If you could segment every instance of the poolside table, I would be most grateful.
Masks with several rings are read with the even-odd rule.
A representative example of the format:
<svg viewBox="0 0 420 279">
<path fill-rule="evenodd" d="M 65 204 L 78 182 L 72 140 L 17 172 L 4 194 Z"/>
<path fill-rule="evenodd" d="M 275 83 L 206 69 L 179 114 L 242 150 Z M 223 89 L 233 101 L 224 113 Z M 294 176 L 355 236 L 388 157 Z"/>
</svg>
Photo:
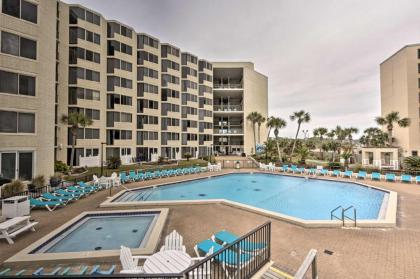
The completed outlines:
<svg viewBox="0 0 420 279">
<path fill-rule="evenodd" d="M 186 253 L 181 251 L 171 250 L 165 250 L 167 251 L 162 251 L 154 254 L 147 259 L 144 264 L 143 268 L 146 273 L 179 273 L 183 271 L 189 267 L 192 262 L 192 258 Z"/>
<path fill-rule="evenodd" d="M 11 239 L 13 238 L 19 234 L 25 231 L 30 230 L 35 231 L 34 226 L 38 224 L 38 222 L 31 222 L 30 220 L 30 216 L 23 216 L 21 217 L 16 217 L 8 220 L 2 223 L 0 223 L 0 238 L 3 238 L 7 240 L 9 244 L 13 244 L 15 242 Z"/>
</svg>

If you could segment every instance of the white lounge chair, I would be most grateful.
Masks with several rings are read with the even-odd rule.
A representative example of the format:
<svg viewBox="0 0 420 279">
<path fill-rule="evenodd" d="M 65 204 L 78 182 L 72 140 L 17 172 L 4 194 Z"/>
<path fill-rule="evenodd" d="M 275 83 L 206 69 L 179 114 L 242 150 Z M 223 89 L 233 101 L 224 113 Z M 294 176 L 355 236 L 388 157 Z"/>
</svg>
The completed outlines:
<svg viewBox="0 0 420 279">
<path fill-rule="evenodd" d="M 141 259 L 146 259 L 149 257 L 147 256 L 133 256 L 130 249 L 128 247 L 122 246 L 121 245 L 120 254 L 120 259 L 122 267 L 120 273 L 127 274 L 135 274 L 144 273 L 144 271 L 143 267 L 138 265 L 138 261 Z"/>
<path fill-rule="evenodd" d="M 186 252 L 186 248 L 183 244 L 183 237 L 175 230 L 173 230 L 170 234 L 165 237 L 165 244 L 161 247 L 160 251 L 171 250 L 175 250 L 179 251 Z"/>
<path fill-rule="evenodd" d="M 24 216 L 22 217 L 16 217 L 8 220 L 2 223 L 0 223 L 0 238 L 5 238 L 8 242 L 10 244 L 14 244 L 14 241 L 12 239 L 21 233 L 28 230 L 35 231 L 34 226 L 38 224 L 38 222 L 31 222 L 30 220 L 30 216 Z"/>
</svg>

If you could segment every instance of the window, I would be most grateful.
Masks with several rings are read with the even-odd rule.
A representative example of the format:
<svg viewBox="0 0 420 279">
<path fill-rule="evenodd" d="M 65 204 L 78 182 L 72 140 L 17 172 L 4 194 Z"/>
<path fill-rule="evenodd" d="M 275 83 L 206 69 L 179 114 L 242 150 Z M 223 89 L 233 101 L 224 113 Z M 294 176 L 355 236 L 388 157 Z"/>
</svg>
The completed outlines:
<svg viewBox="0 0 420 279">
<path fill-rule="evenodd" d="M 96 33 L 91 32 L 79 27 L 70 27 L 69 32 L 69 43 L 72 44 L 76 44 L 78 39 L 86 40 L 87 41 L 100 45 L 100 35 Z"/>
<path fill-rule="evenodd" d="M 162 64 L 161 66 L 162 72 L 167 72 L 168 67 L 170 69 L 172 69 L 178 71 L 179 71 L 179 64 L 170 60 L 164 59 L 162 60 Z"/>
<path fill-rule="evenodd" d="M 154 94 L 158 94 L 158 86 L 153 85 L 145 83 L 138 83 L 137 86 L 137 93 L 138 97 L 143 97 L 145 92 Z"/>
<path fill-rule="evenodd" d="M 98 156 L 99 154 L 99 149 L 95 148 L 91 148 L 93 149 L 85 149 L 85 153 L 86 155 L 84 156 L 88 157 L 93 156 Z"/>
<path fill-rule="evenodd" d="M 69 23 L 72 24 L 76 24 L 78 23 L 78 19 L 81 19 L 94 24 L 100 26 L 100 16 L 93 13 L 89 11 L 87 11 L 79 7 L 70 7 Z"/>
<path fill-rule="evenodd" d="M 5 14 L 19 18 L 33 23 L 37 23 L 37 5 L 26 1 L 24 0 L 2 0 L 2 12 Z"/>
<path fill-rule="evenodd" d="M 16 151 L 12 152 L 4 152 L 0 153 L 0 172 L 4 178 L 13 179 L 20 178 L 18 179 L 28 180 L 32 179 L 33 173 L 33 152 L 21 151 L 17 152 Z"/>
<path fill-rule="evenodd" d="M 138 51 L 137 54 L 137 64 L 143 65 L 144 63 L 144 61 L 148 61 L 152 63 L 158 64 L 158 56 L 148 52 L 144 51 Z"/>
<path fill-rule="evenodd" d="M 7 133 L 35 133 L 35 114 L 31 113 L 18 112 L 8 111 L 0 111 L 0 132 Z"/>
<path fill-rule="evenodd" d="M 418 151 L 412 151 L 411 154 L 412 152 L 412 156 L 418 156 Z"/>
<path fill-rule="evenodd" d="M 137 48 L 140 49 L 144 49 L 145 44 L 146 45 L 151 47 L 154 48 L 158 49 L 159 47 L 159 42 L 156 40 L 146 35 L 138 35 L 137 38 Z"/>
<path fill-rule="evenodd" d="M 202 70 L 207 69 L 211 71 L 212 71 L 212 64 L 204 60 L 200 60 L 199 63 L 199 71 L 204 71 Z"/>
<path fill-rule="evenodd" d="M 1 52 L 12 55 L 19 56 L 31 59 L 36 59 L 37 47 L 36 41 L 31 40 L 26 38 L 20 37 L 14 34 L 2 31 L 1 36 Z"/>
<path fill-rule="evenodd" d="M 163 57 L 167 57 L 168 54 L 170 54 L 174 56 L 179 57 L 179 49 L 176 48 L 168 45 L 162 45 L 161 48 L 161 56 Z"/>
<path fill-rule="evenodd" d="M 149 68 L 143 67 L 138 67 L 137 78 L 137 80 L 142 81 L 144 80 L 144 77 L 149 77 L 154 79 L 158 79 L 158 71 Z"/>
</svg>

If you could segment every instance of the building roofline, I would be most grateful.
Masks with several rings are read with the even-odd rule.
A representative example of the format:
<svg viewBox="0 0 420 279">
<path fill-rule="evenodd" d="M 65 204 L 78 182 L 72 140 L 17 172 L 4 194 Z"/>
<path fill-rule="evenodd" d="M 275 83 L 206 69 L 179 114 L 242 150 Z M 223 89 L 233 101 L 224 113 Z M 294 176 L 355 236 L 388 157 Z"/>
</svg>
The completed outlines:
<svg viewBox="0 0 420 279">
<path fill-rule="evenodd" d="M 397 51 L 393 54 L 380 63 L 380 65 L 381 65 L 389 60 L 405 49 L 409 47 L 420 47 L 420 43 L 415 43 L 417 44 L 409 44 L 404 46 Z"/>
</svg>

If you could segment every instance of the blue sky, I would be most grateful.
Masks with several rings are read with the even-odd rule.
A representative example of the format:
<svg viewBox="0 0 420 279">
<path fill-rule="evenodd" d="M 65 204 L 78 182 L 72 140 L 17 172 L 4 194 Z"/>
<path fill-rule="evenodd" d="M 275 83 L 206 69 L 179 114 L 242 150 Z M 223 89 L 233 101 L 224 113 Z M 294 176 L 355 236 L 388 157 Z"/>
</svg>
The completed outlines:
<svg viewBox="0 0 420 279">
<path fill-rule="evenodd" d="M 420 1 L 416 0 L 348 0 L 344 1 L 334 0 L 288 0 L 265 0 L 261 1 L 241 0 L 176 0 L 67 0 L 68 3 L 78 3 L 100 12 L 108 19 L 118 20 L 132 27 L 138 32 L 148 33 L 157 37 L 163 42 L 168 42 L 208 60 L 215 61 L 229 60 L 254 62 L 257 70 L 269 77 L 269 113 L 288 120 L 288 127 L 281 132 L 286 136 L 293 136 L 297 125 L 289 121 L 289 116 L 293 111 L 304 109 L 312 114 L 312 122 L 303 128 L 311 130 L 320 126 L 331 128 L 338 124 L 342 126 L 354 126 L 362 130 L 367 127 L 375 125 L 373 119 L 380 114 L 379 64 L 388 57 L 405 45 L 420 42 Z"/>
</svg>

